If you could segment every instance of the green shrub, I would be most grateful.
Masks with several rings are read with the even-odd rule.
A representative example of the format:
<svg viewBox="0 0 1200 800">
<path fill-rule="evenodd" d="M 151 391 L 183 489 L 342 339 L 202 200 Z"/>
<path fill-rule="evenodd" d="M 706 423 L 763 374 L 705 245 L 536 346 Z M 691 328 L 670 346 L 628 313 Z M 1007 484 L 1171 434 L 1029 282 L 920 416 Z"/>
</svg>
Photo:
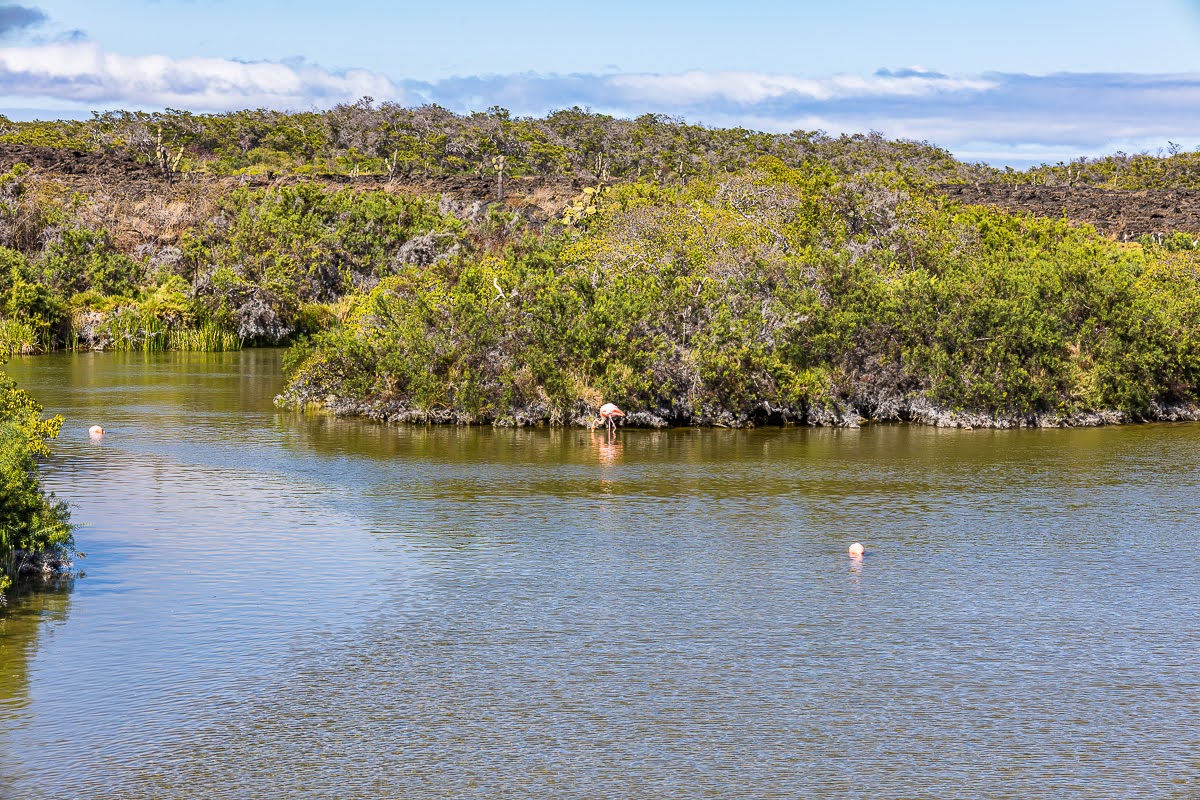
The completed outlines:
<svg viewBox="0 0 1200 800">
<path fill-rule="evenodd" d="M 754 171 L 676 190 L 641 184 L 609 190 L 593 213 L 529 248 L 513 245 L 500 257 L 467 254 L 390 278 L 360 300 L 343 326 L 314 337 L 292 360 L 290 395 L 297 403 L 339 397 L 399 410 L 451 411 L 466 419 L 501 419 L 533 403 L 548 420 L 602 397 L 678 419 L 696 419 L 727 411 L 744 420 L 766 408 L 842 406 L 894 418 L 914 401 L 1005 416 L 1112 409 L 1140 415 L 1154 402 L 1193 402 L 1200 394 L 1200 290 L 1195 252 L 1121 246 L 1064 223 L 950 205 L 888 173 L 846 179 L 822 166 L 793 169 L 768 159 Z"/>
<path fill-rule="evenodd" d="M 41 490 L 36 458 L 49 454 L 46 442 L 57 436 L 62 424 L 62 417 L 42 418 L 42 408 L 27 393 L 17 388 L 11 379 L 0 372 L 0 590 L 8 586 L 19 573 L 23 562 L 42 561 L 50 564 L 67 562 L 73 553 L 74 539 L 66 506 Z"/>
</svg>

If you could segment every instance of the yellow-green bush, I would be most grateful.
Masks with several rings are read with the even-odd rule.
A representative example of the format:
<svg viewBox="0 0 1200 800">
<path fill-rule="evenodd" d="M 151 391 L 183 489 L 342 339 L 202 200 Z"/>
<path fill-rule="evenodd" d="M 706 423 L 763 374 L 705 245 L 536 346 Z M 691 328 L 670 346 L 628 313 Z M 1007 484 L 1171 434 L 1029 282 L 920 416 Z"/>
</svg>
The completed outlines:
<svg viewBox="0 0 1200 800">
<path fill-rule="evenodd" d="M 66 505 L 41 490 L 36 458 L 48 455 L 47 441 L 57 436 L 62 424 L 62 417 L 43 418 L 41 406 L 4 374 L 0 372 L 0 592 L 19 574 L 22 562 L 34 560 L 61 564 L 67 562 L 74 548 L 73 534 Z"/>
</svg>

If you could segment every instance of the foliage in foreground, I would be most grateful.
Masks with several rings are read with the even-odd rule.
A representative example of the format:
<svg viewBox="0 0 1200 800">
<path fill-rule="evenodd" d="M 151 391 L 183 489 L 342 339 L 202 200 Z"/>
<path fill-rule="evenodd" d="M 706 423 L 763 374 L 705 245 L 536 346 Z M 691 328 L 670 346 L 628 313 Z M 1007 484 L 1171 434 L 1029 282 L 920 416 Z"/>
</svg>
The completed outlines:
<svg viewBox="0 0 1200 800">
<path fill-rule="evenodd" d="M 1200 265 L 1193 254 L 1119 245 L 1067 224 L 951 205 L 886 173 L 846 178 L 823 166 L 789 167 L 767 160 L 755 171 L 676 188 L 639 184 L 613 190 L 583 231 L 483 259 L 462 255 L 388 278 L 356 302 L 344 325 L 318 335 L 294 356 L 287 402 L 314 402 L 396 418 L 519 423 L 580 419 L 603 398 L 667 421 L 742 424 L 768 420 L 909 419 L 918 408 L 965 409 L 1009 417 L 1113 409 L 1137 416 L 1152 406 L 1200 399 Z"/>
<path fill-rule="evenodd" d="M 62 417 L 43 418 L 41 406 L 26 392 L 18 388 L 8 376 L 0 372 L 0 592 L 20 573 L 23 564 L 33 561 L 52 564 L 67 562 L 75 547 L 66 504 L 42 492 L 36 459 L 48 455 L 47 441 L 56 437 L 62 425 Z"/>
</svg>

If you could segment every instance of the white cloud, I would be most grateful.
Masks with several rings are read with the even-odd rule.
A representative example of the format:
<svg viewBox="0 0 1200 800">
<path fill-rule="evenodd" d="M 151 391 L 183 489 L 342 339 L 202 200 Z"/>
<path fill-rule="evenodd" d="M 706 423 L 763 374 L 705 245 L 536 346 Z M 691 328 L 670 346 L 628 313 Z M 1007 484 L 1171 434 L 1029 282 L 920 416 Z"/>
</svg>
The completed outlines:
<svg viewBox="0 0 1200 800">
<path fill-rule="evenodd" d="M 8 96 L 47 97 L 80 102 L 136 106 L 179 107 L 200 110 L 224 110 L 258 106 L 293 108 L 352 101 L 364 96 L 402 97 L 403 92 L 388 78 L 363 70 L 332 72 L 313 65 L 291 65 L 275 62 L 247 62 L 210 58 L 173 58 L 159 55 L 127 56 L 104 52 L 96 43 L 65 42 L 34 47 L 0 48 L 0 93 Z"/>
<path fill-rule="evenodd" d="M 842 98 L 873 97 L 899 97 L 916 98 L 942 92 L 976 92 L 993 88 L 994 82 L 985 79 L 953 78 L 930 73 L 880 74 L 869 76 L 842 75 L 820 79 L 807 79 L 781 75 L 772 75 L 744 72 L 712 72 L 692 71 L 677 75 L 617 75 L 608 79 L 611 85 L 648 100 L 670 103 L 693 103 L 718 99 L 743 105 L 754 105 L 765 101 L 789 98 L 821 102 Z"/>
</svg>

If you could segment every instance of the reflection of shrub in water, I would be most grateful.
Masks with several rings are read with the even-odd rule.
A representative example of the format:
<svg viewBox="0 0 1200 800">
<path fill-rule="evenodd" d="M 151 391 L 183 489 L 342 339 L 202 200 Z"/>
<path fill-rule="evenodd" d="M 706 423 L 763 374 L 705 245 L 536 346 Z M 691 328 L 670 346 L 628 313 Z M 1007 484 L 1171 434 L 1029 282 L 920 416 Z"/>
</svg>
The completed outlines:
<svg viewBox="0 0 1200 800">
<path fill-rule="evenodd" d="M 29 663 L 38 651 L 37 645 L 38 639 L 66 620 L 73 580 L 67 576 L 37 587 L 37 592 L 10 592 L 13 602 L 8 606 L 0 609 L 0 639 L 5 645 L 0 647 L 0 706 L 10 710 L 28 705 Z"/>
</svg>

